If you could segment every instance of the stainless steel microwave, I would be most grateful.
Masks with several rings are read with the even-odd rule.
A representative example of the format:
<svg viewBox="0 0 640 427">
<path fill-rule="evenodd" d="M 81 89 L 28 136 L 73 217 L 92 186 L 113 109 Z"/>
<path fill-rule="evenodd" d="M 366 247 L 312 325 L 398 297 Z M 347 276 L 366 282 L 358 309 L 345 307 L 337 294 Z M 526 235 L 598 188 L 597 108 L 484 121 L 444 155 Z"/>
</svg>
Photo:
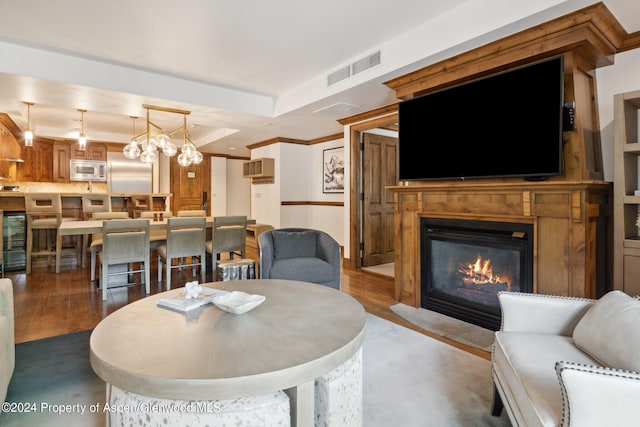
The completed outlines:
<svg viewBox="0 0 640 427">
<path fill-rule="evenodd" d="M 70 162 L 70 181 L 107 181 L 107 165 L 105 161 L 82 160 L 72 159 Z"/>
</svg>

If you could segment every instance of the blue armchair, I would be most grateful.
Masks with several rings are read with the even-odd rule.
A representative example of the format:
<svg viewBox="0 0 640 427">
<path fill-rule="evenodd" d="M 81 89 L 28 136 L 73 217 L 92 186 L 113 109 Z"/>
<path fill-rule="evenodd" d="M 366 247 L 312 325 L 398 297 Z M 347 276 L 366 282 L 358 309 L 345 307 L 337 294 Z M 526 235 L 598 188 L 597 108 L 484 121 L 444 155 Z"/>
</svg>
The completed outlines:
<svg viewBox="0 0 640 427">
<path fill-rule="evenodd" d="M 328 234 L 322 231 L 302 228 L 282 228 L 261 233 L 258 240 L 259 246 L 259 267 L 261 279 L 280 279 L 299 280 L 328 286 L 339 290 L 341 277 L 341 257 L 339 244 Z"/>
</svg>

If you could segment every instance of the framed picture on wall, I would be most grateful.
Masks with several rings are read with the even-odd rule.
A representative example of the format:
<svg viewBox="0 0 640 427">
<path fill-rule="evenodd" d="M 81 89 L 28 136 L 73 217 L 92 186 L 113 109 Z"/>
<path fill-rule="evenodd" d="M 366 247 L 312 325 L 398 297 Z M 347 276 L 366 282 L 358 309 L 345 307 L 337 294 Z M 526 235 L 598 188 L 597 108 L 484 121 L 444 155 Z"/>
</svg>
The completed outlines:
<svg viewBox="0 0 640 427">
<path fill-rule="evenodd" d="M 323 193 L 344 193 L 344 147 L 338 147 L 334 148 L 323 150 Z"/>
</svg>

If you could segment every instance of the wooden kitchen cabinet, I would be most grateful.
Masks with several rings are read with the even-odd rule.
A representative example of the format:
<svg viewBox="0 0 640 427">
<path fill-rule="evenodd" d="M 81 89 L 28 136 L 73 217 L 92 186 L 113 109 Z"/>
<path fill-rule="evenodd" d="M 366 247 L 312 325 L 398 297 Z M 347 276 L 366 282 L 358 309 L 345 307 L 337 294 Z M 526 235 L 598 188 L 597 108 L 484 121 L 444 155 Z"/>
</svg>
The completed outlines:
<svg viewBox="0 0 640 427">
<path fill-rule="evenodd" d="M 63 143 L 58 143 L 53 146 L 53 182 L 70 182 L 70 148 L 69 144 Z"/>
<path fill-rule="evenodd" d="M 18 142 L 10 130 L 4 123 L 0 122 L 0 177 L 5 178 L 15 178 L 16 171 L 15 166 L 16 162 L 7 159 L 16 159 L 21 157 L 20 146 Z"/>
<path fill-rule="evenodd" d="M 22 154 L 23 163 L 19 163 L 17 167 L 17 179 L 21 181 L 46 182 L 53 182 L 53 141 L 43 141 L 36 138 L 33 142 L 33 146 L 29 147 L 23 147 Z"/>
<path fill-rule="evenodd" d="M 106 157 L 107 150 L 104 144 L 92 142 L 88 142 L 87 145 L 86 150 L 80 150 L 77 143 L 70 144 L 70 159 L 93 160 L 102 161 L 106 161 Z"/>
</svg>

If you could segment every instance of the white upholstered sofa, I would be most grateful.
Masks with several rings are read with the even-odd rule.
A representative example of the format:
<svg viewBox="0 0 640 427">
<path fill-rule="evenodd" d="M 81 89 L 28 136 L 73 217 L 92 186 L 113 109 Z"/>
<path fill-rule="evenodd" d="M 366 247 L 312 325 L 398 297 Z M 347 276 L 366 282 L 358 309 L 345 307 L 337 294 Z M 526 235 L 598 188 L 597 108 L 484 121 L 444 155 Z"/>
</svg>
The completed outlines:
<svg viewBox="0 0 640 427">
<path fill-rule="evenodd" d="M 0 402 L 4 402 L 7 394 L 7 389 L 15 368 L 15 349 L 14 326 L 14 314 L 13 291 L 11 279 L 4 278 L 0 280 Z"/>
<path fill-rule="evenodd" d="M 611 291 L 598 300 L 593 300 L 532 294 L 502 292 L 498 295 L 502 311 L 502 326 L 496 334 L 492 357 L 492 372 L 494 384 L 493 415 L 500 415 L 504 405 L 513 426 L 640 426 L 640 413 L 636 408 L 640 398 L 640 301 L 619 291 Z"/>
</svg>

